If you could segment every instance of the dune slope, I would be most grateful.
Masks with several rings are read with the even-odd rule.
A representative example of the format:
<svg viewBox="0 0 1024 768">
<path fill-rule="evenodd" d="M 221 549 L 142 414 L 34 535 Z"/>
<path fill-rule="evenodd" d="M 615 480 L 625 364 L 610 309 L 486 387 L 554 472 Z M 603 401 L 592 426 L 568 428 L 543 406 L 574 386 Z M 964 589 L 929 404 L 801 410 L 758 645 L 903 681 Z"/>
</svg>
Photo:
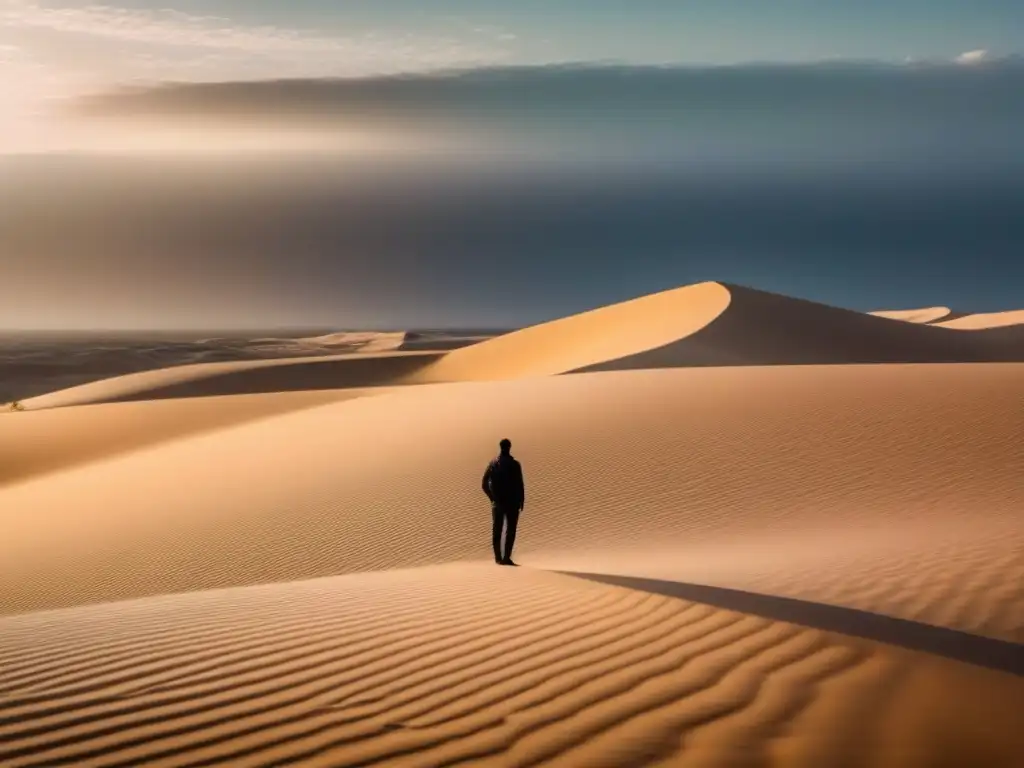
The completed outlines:
<svg viewBox="0 0 1024 768">
<path fill-rule="evenodd" d="M 526 469 L 529 488 L 518 553 L 524 561 L 558 570 L 627 573 L 764 591 L 881 612 L 1019 642 L 1024 640 L 1024 533 L 1020 521 L 1024 455 L 1016 448 L 1024 425 L 1024 365 L 847 366 L 628 371 L 500 382 L 433 385 L 308 409 L 144 449 L 0 489 L 0 611 L 13 613 L 152 595 L 488 557 L 489 514 L 479 489 L 480 473 L 499 436 L 509 434 Z"/>
<path fill-rule="evenodd" d="M 677 288 L 533 326 L 449 353 L 419 373 L 419 380 L 441 381 L 512 378 L 562 373 L 609 360 L 617 360 L 642 351 L 661 347 L 698 331 L 728 309 L 731 300 L 730 291 L 721 284 L 709 282 Z"/>
<path fill-rule="evenodd" d="M 59 470 L 164 442 L 326 403 L 388 391 L 387 387 L 368 390 L 362 389 L 322 390 L 195 398 L 150 400 L 86 405 L 62 409 L 43 409 L 8 415 L 0 430 L 0 486 L 17 482 L 33 476 Z"/>
</svg>

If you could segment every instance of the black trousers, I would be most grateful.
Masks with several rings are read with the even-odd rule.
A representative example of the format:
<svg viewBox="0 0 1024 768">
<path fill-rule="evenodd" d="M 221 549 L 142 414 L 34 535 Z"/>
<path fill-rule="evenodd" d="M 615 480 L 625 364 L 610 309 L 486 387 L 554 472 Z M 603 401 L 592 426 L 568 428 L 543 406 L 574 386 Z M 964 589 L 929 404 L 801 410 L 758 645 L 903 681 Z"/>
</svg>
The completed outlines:
<svg viewBox="0 0 1024 768">
<path fill-rule="evenodd" d="M 517 508 L 497 505 L 492 505 L 492 542 L 495 560 L 511 559 L 520 512 Z M 505 527 L 504 555 L 501 548 L 503 523 Z"/>
</svg>

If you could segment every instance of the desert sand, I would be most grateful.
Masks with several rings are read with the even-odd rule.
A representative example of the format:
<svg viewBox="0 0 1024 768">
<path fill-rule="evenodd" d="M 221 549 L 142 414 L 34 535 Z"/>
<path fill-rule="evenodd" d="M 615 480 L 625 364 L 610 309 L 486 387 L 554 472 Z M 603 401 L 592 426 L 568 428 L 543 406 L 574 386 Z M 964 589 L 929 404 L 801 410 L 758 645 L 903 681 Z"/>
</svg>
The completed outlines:
<svg viewBox="0 0 1024 768">
<path fill-rule="evenodd" d="M 1024 350 L 1011 335 L 914 324 L 711 282 L 666 292 L 419 358 L 378 352 L 269 366 L 275 376 L 233 372 L 246 393 L 224 394 L 221 375 L 186 378 L 189 389 L 166 395 L 182 374 L 155 371 L 141 387 L 116 379 L 94 385 L 91 399 L 54 392 L 28 412 L 0 415 L 4 475 L 0 491 L 0 765 L 554 765 L 1017 766 L 1024 763 L 1019 703 L 1024 697 L 1024 373 Z M 526 471 L 527 497 L 513 569 L 493 565 L 480 475 L 501 436 L 509 436 Z"/>
</svg>

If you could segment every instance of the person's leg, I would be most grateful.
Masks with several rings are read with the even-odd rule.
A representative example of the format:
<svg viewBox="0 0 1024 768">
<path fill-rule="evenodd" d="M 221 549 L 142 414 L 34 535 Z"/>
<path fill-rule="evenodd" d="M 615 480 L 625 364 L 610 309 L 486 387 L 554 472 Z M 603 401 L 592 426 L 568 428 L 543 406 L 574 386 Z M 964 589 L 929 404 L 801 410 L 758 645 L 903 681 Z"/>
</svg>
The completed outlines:
<svg viewBox="0 0 1024 768">
<path fill-rule="evenodd" d="M 495 561 L 499 563 L 502 559 L 501 550 L 501 539 L 504 514 L 497 506 L 492 506 L 492 543 Z"/>
<path fill-rule="evenodd" d="M 506 528 L 504 555 L 504 560 L 511 560 L 515 541 L 519 515 L 519 510 L 512 509 L 505 512 Z"/>
</svg>

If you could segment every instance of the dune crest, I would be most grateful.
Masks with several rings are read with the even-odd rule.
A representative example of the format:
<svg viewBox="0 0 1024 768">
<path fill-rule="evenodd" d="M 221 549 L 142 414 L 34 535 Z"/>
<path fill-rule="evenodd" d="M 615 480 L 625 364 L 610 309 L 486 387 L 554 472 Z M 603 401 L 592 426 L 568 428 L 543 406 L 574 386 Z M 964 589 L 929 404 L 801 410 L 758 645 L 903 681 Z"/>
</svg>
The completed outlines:
<svg viewBox="0 0 1024 768">
<path fill-rule="evenodd" d="M 729 290 L 720 283 L 708 282 L 665 291 L 533 326 L 449 353 L 416 375 L 418 381 L 440 381 L 511 378 L 557 374 L 625 357 L 669 344 L 706 326 L 727 310 L 731 299 Z"/>
</svg>

